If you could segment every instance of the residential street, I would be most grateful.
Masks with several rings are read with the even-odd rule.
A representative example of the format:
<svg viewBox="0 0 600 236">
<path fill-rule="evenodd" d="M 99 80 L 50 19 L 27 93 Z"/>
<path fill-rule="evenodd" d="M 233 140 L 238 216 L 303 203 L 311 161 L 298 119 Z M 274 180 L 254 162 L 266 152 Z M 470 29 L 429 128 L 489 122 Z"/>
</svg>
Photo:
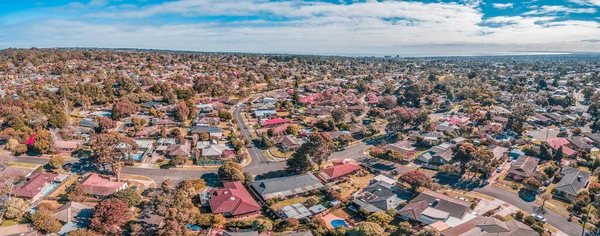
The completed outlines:
<svg viewBox="0 0 600 236">
<path fill-rule="evenodd" d="M 488 185 L 482 188 L 476 189 L 474 191 L 499 199 L 526 211 L 531 214 L 535 212 L 541 206 L 534 202 L 527 202 L 523 200 L 512 192 L 490 185 Z M 562 216 L 550 210 L 546 210 L 546 212 L 542 215 L 547 219 L 547 223 L 551 225 L 565 233 L 569 235 L 581 235 L 582 229 L 580 225 L 575 222 L 570 222 Z"/>
</svg>

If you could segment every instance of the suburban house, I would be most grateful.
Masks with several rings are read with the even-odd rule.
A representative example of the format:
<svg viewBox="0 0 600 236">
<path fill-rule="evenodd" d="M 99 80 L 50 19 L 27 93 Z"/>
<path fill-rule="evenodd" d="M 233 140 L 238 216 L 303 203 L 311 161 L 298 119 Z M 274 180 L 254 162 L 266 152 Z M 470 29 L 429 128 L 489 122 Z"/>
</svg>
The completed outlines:
<svg viewBox="0 0 600 236">
<path fill-rule="evenodd" d="M 579 136 L 575 136 L 573 137 L 568 137 L 567 139 L 573 147 L 579 150 L 591 153 L 593 148 L 595 148 L 591 145 L 592 141 L 590 139 L 583 137 Z"/>
<path fill-rule="evenodd" d="M 456 145 L 449 143 L 443 143 L 433 147 L 429 149 L 422 154 L 417 157 L 415 161 L 420 162 L 424 164 L 437 165 L 442 165 L 447 163 L 451 161 L 453 154 L 452 148 Z"/>
<path fill-rule="evenodd" d="M 573 150 L 570 146 L 569 148 L 570 143 L 568 139 L 564 138 L 556 138 L 552 139 L 544 140 L 542 144 L 549 148 L 550 148 L 554 151 L 558 150 L 561 146 L 563 152 L 565 156 L 572 158 L 573 158 L 579 153 L 575 150 Z"/>
<path fill-rule="evenodd" d="M 406 220 L 414 220 L 428 225 L 440 221 L 451 227 L 457 226 L 466 217 L 475 217 L 474 215 L 466 214 L 470 211 L 471 202 L 466 201 L 455 198 L 429 190 L 425 190 L 416 197 L 408 204 L 400 210 L 399 210 L 397 214 Z"/>
<path fill-rule="evenodd" d="M 53 187 L 54 179 L 59 175 L 51 173 L 42 172 L 38 173 L 34 173 L 29 176 L 27 181 L 22 185 L 17 187 L 13 190 L 13 194 L 18 197 L 29 199 L 32 202 L 36 202 L 42 199 L 43 196 L 53 190 L 52 185 Z"/>
<path fill-rule="evenodd" d="M 166 149 L 166 156 L 172 158 L 179 156 L 188 157 L 192 156 L 191 155 L 191 141 L 189 140 L 183 140 L 182 143 L 170 146 Z"/>
<path fill-rule="evenodd" d="M 305 174 L 264 180 L 256 181 L 252 182 L 251 184 L 255 191 L 262 196 L 264 200 L 276 197 L 283 198 L 291 196 L 299 195 L 304 193 L 324 187 L 320 180 L 311 173 L 307 173 Z"/>
<path fill-rule="evenodd" d="M 577 194 L 581 189 L 586 188 L 589 182 L 590 174 L 589 172 L 584 171 L 568 166 L 564 166 L 560 173 L 561 179 L 554 189 L 556 190 L 555 195 L 556 197 L 565 199 L 571 201 L 575 200 Z"/>
<path fill-rule="evenodd" d="M 221 139 L 223 136 L 223 132 L 221 128 L 219 127 L 200 126 L 196 126 L 191 130 L 191 134 L 208 133 L 210 137 L 215 137 L 213 138 Z"/>
<path fill-rule="evenodd" d="M 92 215 L 93 211 L 93 207 L 88 206 L 80 203 L 71 201 L 65 204 L 56 210 L 53 214 L 63 225 L 58 235 L 64 235 L 68 233 L 77 229 L 84 228 L 89 224 L 89 219 Z"/>
<path fill-rule="evenodd" d="M 261 207 L 252 197 L 241 182 L 224 182 L 224 188 L 211 190 L 209 193 L 209 204 L 212 212 L 222 214 L 226 217 L 232 217 L 237 218 L 255 216 L 260 214 Z"/>
<path fill-rule="evenodd" d="M 200 151 L 202 153 L 200 153 L 202 157 L 211 158 L 215 159 L 227 157 L 233 155 L 233 150 L 224 145 L 220 144 L 213 140 L 214 141 L 201 141 L 197 142 L 196 146 Z"/>
<path fill-rule="evenodd" d="M 534 172 L 540 159 L 529 156 L 523 155 L 516 160 L 514 164 L 512 164 L 508 171 L 508 172 L 507 176 L 515 180 L 522 180 L 531 176 Z"/>
<path fill-rule="evenodd" d="M 275 140 L 277 144 L 282 150 L 289 151 L 298 149 L 304 142 L 305 141 L 300 138 L 298 138 L 292 135 L 286 135 L 284 136 L 276 137 Z"/>
<path fill-rule="evenodd" d="M 388 150 L 393 150 L 397 151 L 401 153 L 407 158 L 411 158 L 415 153 L 415 147 L 413 147 L 409 141 L 403 140 L 405 141 L 399 141 L 395 143 L 386 145 L 385 148 Z"/>
<path fill-rule="evenodd" d="M 64 141 L 58 140 L 54 142 L 54 149 L 57 154 L 66 153 L 70 154 L 83 144 L 83 141 Z"/>
<path fill-rule="evenodd" d="M 479 216 L 475 218 L 455 227 L 442 231 L 440 235 L 447 236 L 475 236 L 473 235 L 482 236 L 536 236 L 540 234 L 528 226 L 514 219 L 511 219 L 505 222 L 494 217 Z"/>
<path fill-rule="evenodd" d="M 290 123 L 291 121 L 287 119 L 279 118 L 271 118 L 273 119 L 264 120 L 260 120 L 259 122 L 260 126 L 265 127 L 272 127 L 278 125 L 284 124 L 286 123 Z"/>
<path fill-rule="evenodd" d="M 351 163 L 337 163 L 332 166 L 322 169 L 322 170 L 319 174 L 319 176 L 325 180 L 327 182 L 329 182 L 337 179 L 357 172 L 363 169 L 359 166 Z"/>
<path fill-rule="evenodd" d="M 353 205 L 360 209 L 369 213 L 378 212 L 385 212 L 391 209 L 395 209 L 402 203 L 406 202 L 412 195 L 411 193 L 392 184 L 387 183 L 383 181 L 379 181 L 371 184 L 355 194 L 355 199 L 352 201 Z"/>
<path fill-rule="evenodd" d="M 126 189 L 128 186 L 126 182 L 116 182 L 102 177 L 95 173 L 93 173 L 87 177 L 80 183 L 83 187 L 86 193 L 90 195 L 105 197 L 119 191 Z"/>
</svg>

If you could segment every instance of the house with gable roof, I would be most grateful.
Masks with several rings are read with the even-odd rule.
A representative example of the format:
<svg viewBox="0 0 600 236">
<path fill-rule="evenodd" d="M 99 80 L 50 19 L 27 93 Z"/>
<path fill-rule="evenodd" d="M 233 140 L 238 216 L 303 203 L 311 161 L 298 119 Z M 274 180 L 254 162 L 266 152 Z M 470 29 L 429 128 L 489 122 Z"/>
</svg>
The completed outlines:
<svg viewBox="0 0 600 236">
<path fill-rule="evenodd" d="M 516 160 L 514 164 L 512 164 L 508 171 L 508 177 L 509 177 L 515 180 L 522 180 L 526 178 L 531 177 L 537 167 L 538 162 L 539 164 L 539 160 L 540 159 L 529 156 L 523 155 Z"/>
<path fill-rule="evenodd" d="M 560 174 L 561 179 L 555 188 L 555 192 L 554 194 L 556 197 L 571 201 L 575 200 L 577 194 L 581 189 L 586 188 L 589 183 L 590 173 L 585 171 L 580 170 L 569 166 L 564 166 L 561 171 Z"/>
<path fill-rule="evenodd" d="M 238 218 L 255 216 L 260 214 L 260 205 L 254 200 L 250 194 L 242 184 L 243 183 L 239 182 L 224 182 L 224 188 L 211 190 L 209 193 L 209 205 L 213 213 L 218 213 L 222 214 L 226 217 Z"/>
</svg>

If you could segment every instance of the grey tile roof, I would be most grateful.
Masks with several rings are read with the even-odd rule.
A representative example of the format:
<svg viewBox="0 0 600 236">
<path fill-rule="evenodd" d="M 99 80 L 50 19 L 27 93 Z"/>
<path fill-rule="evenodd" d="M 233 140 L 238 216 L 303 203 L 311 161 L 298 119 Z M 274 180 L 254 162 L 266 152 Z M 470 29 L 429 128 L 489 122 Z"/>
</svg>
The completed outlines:
<svg viewBox="0 0 600 236">
<path fill-rule="evenodd" d="M 297 194 L 309 191 L 315 189 L 323 188 L 323 184 L 311 173 L 306 173 L 308 174 L 297 175 L 279 178 L 269 179 L 257 181 L 252 182 L 252 187 L 260 194 L 265 198 L 270 195 L 277 194 L 283 196 L 288 196 Z"/>
<path fill-rule="evenodd" d="M 590 173 L 568 166 L 564 166 L 561 172 L 562 175 L 564 175 L 560 181 L 556 186 L 556 189 L 566 193 L 570 195 L 575 196 L 583 188 L 584 188 L 587 183 L 590 176 Z"/>
</svg>

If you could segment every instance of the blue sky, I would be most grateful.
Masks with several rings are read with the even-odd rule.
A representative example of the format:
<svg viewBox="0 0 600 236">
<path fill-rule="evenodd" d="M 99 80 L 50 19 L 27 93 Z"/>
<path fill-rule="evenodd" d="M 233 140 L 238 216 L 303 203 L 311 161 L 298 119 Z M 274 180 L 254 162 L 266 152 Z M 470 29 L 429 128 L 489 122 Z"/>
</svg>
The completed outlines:
<svg viewBox="0 0 600 236">
<path fill-rule="evenodd" d="M 555 51 L 600 52 L 600 0 L 537 0 L 513 1 L 509 0 L 491 1 L 474 0 L 408 1 L 342 0 L 303 1 L 295 0 L 142 0 L 21 0 L 17 1 L 0 1 L 0 48 L 15 47 L 74 47 L 145 48 L 205 51 L 318 54 L 355 55 L 455 55 L 490 54 L 513 52 Z"/>
</svg>

